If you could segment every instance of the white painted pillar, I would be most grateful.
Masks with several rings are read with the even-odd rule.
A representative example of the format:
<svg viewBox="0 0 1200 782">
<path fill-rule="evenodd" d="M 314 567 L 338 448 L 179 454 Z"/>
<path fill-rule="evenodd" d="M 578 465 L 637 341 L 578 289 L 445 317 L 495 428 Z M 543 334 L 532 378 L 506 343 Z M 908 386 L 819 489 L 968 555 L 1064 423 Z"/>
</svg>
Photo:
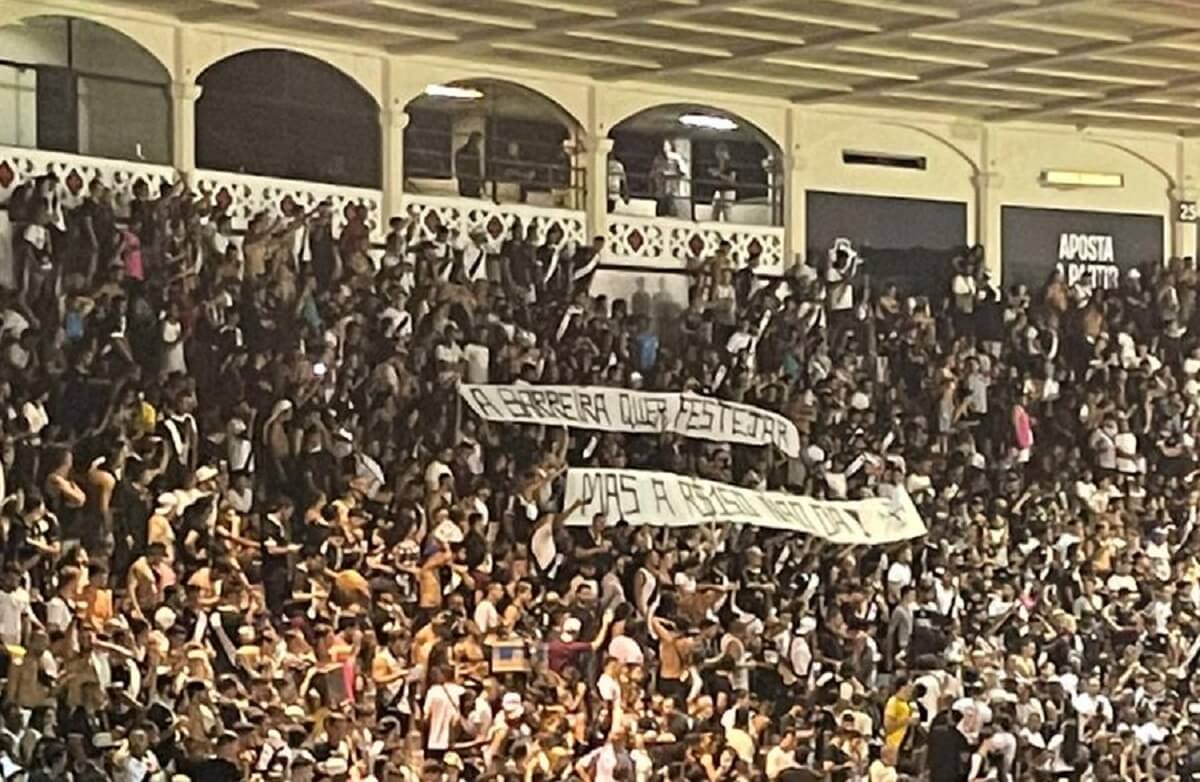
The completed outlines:
<svg viewBox="0 0 1200 782">
<path fill-rule="evenodd" d="M 172 162 L 174 167 L 189 176 L 196 168 L 195 151 L 195 103 L 200 94 L 201 88 L 192 81 L 174 81 L 171 86 L 172 108 Z"/>
<path fill-rule="evenodd" d="M 1003 185 L 1003 177 L 998 171 L 991 169 L 977 171 L 972 177 L 975 205 L 973 218 L 968 228 L 968 242 L 980 245 L 984 248 L 987 271 L 993 284 L 1001 284 L 1002 265 L 1001 260 L 1001 225 L 998 194 Z M 989 163 L 985 157 L 984 164 Z"/>
<path fill-rule="evenodd" d="M 403 215 L 404 203 L 405 182 L 404 163 L 404 143 L 405 133 L 410 117 L 403 107 L 397 108 L 390 104 L 380 115 L 382 146 L 382 217 L 385 231 L 388 220 Z"/>
<path fill-rule="evenodd" d="M 1194 222 L 1184 222 L 1181 218 L 1180 202 L 1200 203 L 1200 139 L 1180 139 L 1178 150 L 1178 169 L 1175 186 L 1170 190 L 1172 235 L 1171 254 L 1176 257 L 1189 257 L 1196 258 L 1200 252 L 1200 225 Z"/>
<path fill-rule="evenodd" d="M 585 191 L 584 205 L 587 214 L 586 222 L 589 239 L 599 236 L 607 236 L 608 201 L 607 184 L 607 173 L 608 161 L 614 145 L 614 141 L 606 136 L 589 136 L 585 143 L 586 156 Z"/>
<path fill-rule="evenodd" d="M 784 233 L 784 273 L 799 261 L 806 260 L 806 200 L 803 173 L 807 163 L 802 142 L 802 125 L 801 109 L 793 108 L 787 112 L 784 143 L 779 176 L 783 190 L 782 196 L 783 206 L 782 212 Z"/>
</svg>

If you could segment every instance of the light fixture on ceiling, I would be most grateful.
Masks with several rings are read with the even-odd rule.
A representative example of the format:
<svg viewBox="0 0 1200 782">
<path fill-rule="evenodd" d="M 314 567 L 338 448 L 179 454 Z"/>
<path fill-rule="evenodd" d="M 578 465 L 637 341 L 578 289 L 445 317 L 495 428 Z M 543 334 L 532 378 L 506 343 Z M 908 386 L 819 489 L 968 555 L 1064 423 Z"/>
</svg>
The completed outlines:
<svg viewBox="0 0 1200 782">
<path fill-rule="evenodd" d="M 1117 188 L 1124 186 L 1124 178 L 1122 174 L 1063 170 L 1042 170 L 1040 181 L 1043 186 L 1058 187 L 1076 187 Z"/>
<path fill-rule="evenodd" d="M 476 100 L 481 98 L 485 95 L 482 91 L 472 88 L 438 84 L 428 84 L 424 90 L 424 95 L 432 97 L 465 100 Z"/>
<path fill-rule="evenodd" d="M 731 131 L 738 128 L 737 123 L 725 117 L 703 114 L 690 113 L 682 115 L 678 118 L 679 123 L 694 128 L 717 131 Z"/>
</svg>

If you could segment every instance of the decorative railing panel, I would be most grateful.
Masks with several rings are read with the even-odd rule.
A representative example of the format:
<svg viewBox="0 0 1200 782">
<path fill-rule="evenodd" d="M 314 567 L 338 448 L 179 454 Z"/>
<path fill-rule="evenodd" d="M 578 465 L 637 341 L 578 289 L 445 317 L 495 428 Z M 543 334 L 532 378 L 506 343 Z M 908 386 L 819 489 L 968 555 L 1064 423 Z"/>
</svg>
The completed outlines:
<svg viewBox="0 0 1200 782">
<path fill-rule="evenodd" d="M 238 173 L 196 170 L 190 178 L 193 190 L 210 197 L 213 203 L 231 217 L 235 229 L 243 230 L 254 215 L 264 212 L 274 215 L 284 214 L 292 204 L 309 213 L 327 199 L 334 207 L 334 232 L 340 231 L 351 209 L 364 209 L 373 240 L 381 240 L 386 233 L 386 221 L 382 213 L 382 191 L 306 181 L 263 177 Z"/>
<path fill-rule="evenodd" d="M 715 252 L 722 241 L 731 242 L 733 258 L 742 265 L 752 257 L 758 257 L 758 273 L 766 275 L 781 275 L 784 269 L 783 232 L 782 227 L 742 225 L 719 222 L 694 222 L 662 217 L 647 217 L 615 214 L 609 216 L 608 225 L 609 256 L 614 263 L 635 266 L 660 266 L 664 268 L 682 268 L 692 258 L 709 256 Z"/>
<path fill-rule="evenodd" d="M 489 200 L 458 197 L 408 194 L 405 198 L 406 208 L 418 224 L 418 239 L 428 238 L 442 225 L 463 239 L 474 230 L 483 229 L 493 238 L 506 237 L 517 223 L 525 230 L 533 225 L 537 241 L 542 242 L 553 226 L 561 231 L 565 241 L 573 241 L 580 244 L 588 241 L 585 213 L 581 211 L 521 204 L 496 203 Z"/>
<path fill-rule="evenodd" d="M 97 178 L 113 191 L 117 213 L 126 217 L 134 186 L 139 181 L 145 182 L 151 195 L 156 195 L 162 185 L 169 185 L 175 181 L 176 173 L 171 167 L 137 162 L 85 156 L 27 148 L 0 146 L 0 205 L 6 205 L 14 190 L 29 180 L 51 173 L 58 177 L 61 203 L 68 209 L 77 206 L 87 196 L 90 183 Z"/>
</svg>

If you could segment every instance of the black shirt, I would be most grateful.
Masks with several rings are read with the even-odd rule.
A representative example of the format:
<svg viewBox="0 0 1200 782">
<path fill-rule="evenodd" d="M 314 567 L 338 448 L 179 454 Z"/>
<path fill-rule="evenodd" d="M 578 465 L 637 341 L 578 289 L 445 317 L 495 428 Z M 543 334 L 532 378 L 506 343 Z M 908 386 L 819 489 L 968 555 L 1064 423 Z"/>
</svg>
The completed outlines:
<svg viewBox="0 0 1200 782">
<path fill-rule="evenodd" d="M 181 764 L 182 773 L 195 782 L 242 782 L 243 776 L 235 764 L 222 758 L 213 758 L 197 762 L 185 762 Z"/>
</svg>

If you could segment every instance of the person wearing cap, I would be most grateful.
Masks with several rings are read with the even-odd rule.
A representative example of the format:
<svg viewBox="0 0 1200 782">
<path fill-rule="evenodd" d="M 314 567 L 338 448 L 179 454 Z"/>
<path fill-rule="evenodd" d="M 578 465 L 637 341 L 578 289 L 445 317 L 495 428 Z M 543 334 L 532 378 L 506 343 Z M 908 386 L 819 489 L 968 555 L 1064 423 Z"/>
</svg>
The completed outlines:
<svg viewBox="0 0 1200 782">
<path fill-rule="evenodd" d="M 605 611 L 597 636 L 588 641 L 577 640 L 583 624 L 577 617 L 569 616 L 563 620 L 562 626 L 557 638 L 548 642 L 546 648 L 547 665 L 551 671 L 560 672 L 569 665 L 577 664 L 581 655 L 598 651 L 607 638 L 609 628 L 613 620 L 613 611 Z"/>
</svg>

